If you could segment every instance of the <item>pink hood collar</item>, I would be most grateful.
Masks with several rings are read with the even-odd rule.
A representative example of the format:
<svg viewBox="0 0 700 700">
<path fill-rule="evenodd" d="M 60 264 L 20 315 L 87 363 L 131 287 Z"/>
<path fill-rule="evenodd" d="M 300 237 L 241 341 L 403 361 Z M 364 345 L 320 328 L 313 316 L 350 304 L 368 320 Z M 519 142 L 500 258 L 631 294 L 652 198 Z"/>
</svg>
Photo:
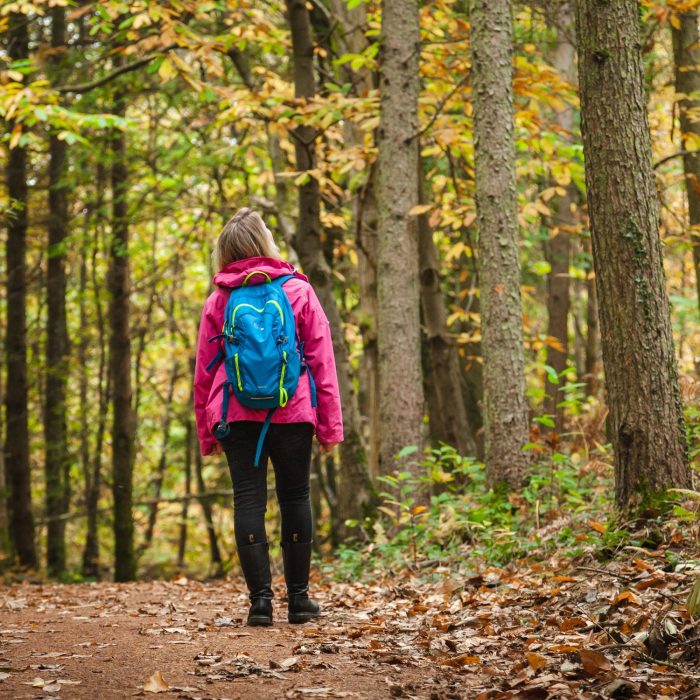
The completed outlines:
<svg viewBox="0 0 700 700">
<path fill-rule="evenodd" d="M 308 281 L 304 275 L 296 271 L 290 263 L 279 259 L 264 257 L 252 257 L 230 263 L 214 275 L 213 280 L 214 284 L 220 287 L 232 288 L 240 287 L 248 274 L 254 270 L 258 270 L 267 274 L 272 279 L 285 275 L 291 274 L 303 280 Z M 265 282 L 265 277 L 261 275 L 255 275 L 249 279 L 249 284 L 259 284 Z"/>
</svg>

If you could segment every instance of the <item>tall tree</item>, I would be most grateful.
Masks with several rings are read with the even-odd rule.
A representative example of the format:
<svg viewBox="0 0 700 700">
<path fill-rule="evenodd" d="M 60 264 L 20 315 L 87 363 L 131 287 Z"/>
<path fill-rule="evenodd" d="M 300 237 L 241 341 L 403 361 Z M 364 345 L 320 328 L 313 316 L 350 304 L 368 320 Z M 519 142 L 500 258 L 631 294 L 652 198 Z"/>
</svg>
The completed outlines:
<svg viewBox="0 0 700 700">
<path fill-rule="evenodd" d="M 5 396 L 6 426 L 4 447 L 11 540 L 20 564 L 33 568 L 37 566 L 31 496 L 27 394 L 26 275 L 26 254 L 28 193 L 27 178 L 27 149 L 23 144 L 11 142 L 7 162 L 7 184 L 9 203 L 6 215 L 7 227 L 6 261 L 7 283 L 6 375 L 8 379 Z M 13 61 L 25 61 L 29 55 L 28 17 L 18 13 L 10 13 L 7 35 L 9 57 Z M 14 137 L 23 127 L 10 119 L 7 129 Z"/>
<path fill-rule="evenodd" d="M 503 483 L 510 487 L 519 486 L 527 468 L 527 459 L 522 449 L 528 439 L 527 405 L 525 395 L 524 360 L 515 178 L 515 153 L 513 118 L 511 5 L 509 0 L 472 0 L 470 7 L 476 191 L 476 202 L 479 237 L 478 272 L 479 276 L 482 342 L 484 361 L 484 405 L 485 457 L 488 479 L 491 484 Z"/>
<path fill-rule="evenodd" d="M 630 0 L 602 3 L 597 0 L 579 0 L 577 7 L 577 28 L 583 140 L 593 256 L 598 292 L 603 357 L 610 414 L 609 418 L 615 457 L 616 499 L 620 507 L 633 508 L 667 487 L 689 487 L 691 482 L 659 235 L 658 206 L 652 166 L 651 143 L 647 118 L 637 0 Z"/>
<path fill-rule="evenodd" d="M 132 457 L 134 434 L 131 379 L 131 335 L 130 331 L 129 236 L 128 208 L 127 204 L 128 184 L 126 141 L 124 133 L 115 129 L 111 139 L 112 160 L 111 173 L 112 207 L 112 227 L 110 247 L 109 289 L 110 293 L 109 314 L 109 371 L 112 390 L 112 487 L 114 504 L 113 525 L 115 544 L 115 581 L 126 581 L 134 578 L 135 572 L 132 502 Z M 124 86 L 118 86 L 115 90 L 113 113 L 123 118 L 126 111 L 126 95 Z M 115 67 L 122 66 L 123 57 L 116 56 Z"/>
<path fill-rule="evenodd" d="M 420 346 L 420 290 L 418 260 L 418 221 L 411 211 L 419 201 L 418 156 L 418 99 L 420 91 L 419 59 L 420 49 L 418 0 L 382 0 L 380 66 L 380 124 L 378 132 L 379 166 L 377 197 L 379 216 L 377 244 L 377 291 L 378 295 L 377 326 L 379 373 L 379 410 L 381 427 L 379 457 L 381 472 L 391 472 L 396 464 L 395 454 L 408 445 L 422 448 L 422 426 L 424 407 Z"/>
<path fill-rule="evenodd" d="M 337 512 L 341 530 L 346 519 L 362 517 L 362 507 L 369 497 L 369 483 L 366 452 L 361 440 L 359 415 L 356 397 L 351 383 L 348 353 L 339 311 L 334 297 L 331 270 L 324 256 L 322 246 L 320 210 L 321 201 L 319 181 L 310 175 L 304 184 L 299 185 L 299 217 L 295 237 L 295 247 L 304 270 L 316 291 L 330 323 L 337 369 L 340 396 L 343 407 L 344 441 L 340 447 L 340 465 Z M 287 9 L 292 38 L 295 97 L 303 101 L 314 98 L 316 93 L 313 59 L 314 53 L 308 9 L 304 0 L 287 0 Z M 302 124 L 293 131 L 295 147 L 296 169 L 301 172 L 316 168 L 316 128 Z"/>
<path fill-rule="evenodd" d="M 423 213 L 418 218 L 418 227 L 422 318 L 427 352 L 424 370 L 426 399 L 428 407 L 430 434 L 433 441 L 441 441 L 454 447 L 463 455 L 476 455 L 477 449 L 467 417 L 466 401 L 461 400 L 461 368 L 457 346 L 447 333 L 445 301 L 442 290 L 438 256 L 427 214 Z M 420 201 L 424 201 L 423 186 L 424 176 L 422 158 L 418 160 Z"/>
<path fill-rule="evenodd" d="M 358 402 L 363 415 L 367 416 L 367 449 L 369 472 L 376 476 L 379 472 L 379 436 L 380 432 L 376 317 L 377 313 L 376 247 L 378 217 L 376 195 L 377 178 L 376 165 L 372 164 L 368 170 L 367 179 L 354 197 L 352 217 L 358 261 L 357 276 L 359 295 L 359 305 L 357 310 L 363 341 L 362 370 L 358 378 L 359 393 Z M 367 26 L 368 4 L 360 3 L 351 8 L 345 0 L 331 0 L 330 7 L 337 25 L 334 33 L 341 53 L 361 55 L 367 48 L 370 41 L 360 28 Z M 368 66 L 354 66 L 348 61 L 339 68 L 343 83 L 351 86 L 351 93 L 358 97 L 366 97 L 374 86 L 376 75 Z M 345 120 L 343 127 L 345 143 L 362 147 L 366 137 L 365 130 L 352 120 Z"/>
<path fill-rule="evenodd" d="M 547 345 L 547 364 L 553 368 L 560 378 L 566 368 L 568 356 L 568 323 L 570 303 L 569 278 L 569 267 L 571 252 L 571 234 L 577 224 L 575 210 L 577 193 L 575 185 L 571 182 L 565 189 L 565 193 L 552 202 L 553 214 L 552 220 L 553 234 L 547 244 L 547 255 L 550 266 L 547 300 L 548 324 L 547 335 L 555 340 L 556 345 Z M 563 0 L 556 8 L 556 41 L 553 53 L 553 65 L 563 79 L 573 84 L 576 76 L 573 9 L 570 0 Z M 564 398 L 562 390 L 564 383 L 561 379 L 558 385 L 548 383 L 548 393 L 544 411 L 554 416 L 555 430 L 559 433 L 563 432 L 564 412 L 560 404 Z M 573 105 L 566 104 L 555 114 L 555 122 L 569 142 L 573 133 L 576 113 Z"/>
<path fill-rule="evenodd" d="M 700 112 L 700 33 L 698 27 L 698 14 L 697 6 L 691 10 L 679 13 L 676 26 L 675 21 L 671 23 L 675 66 L 675 87 L 679 102 L 679 115 L 684 169 L 686 184 L 690 230 L 690 237 L 693 255 L 698 303 L 700 307 L 700 150 L 696 147 L 700 136 L 700 122 L 697 117 Z M 686 145 L 689 140 L 692 145 Z"/>
<path fill-rule="evenodd" d="M 46 289 L 47 318 L 45 412 L 44 424 L 46 452 L 45 464 L 46 486 L 47 539 L 46 546 L 47 568 L 50 575 L 57 576 L 65 571 L 66 563 L 65 536 L 65 520 L 60 516 L 67 511 L 69 500 L 69 466 L 66 429 L 66 389 L 69 348 L 66 320 L 66 302 L 65 243 L 68 232 L 67 180 L 67 143 L 52 132 L 49 138 L 49 189 L 48 254 Z M 50 76 L 54 83 L 60 76 L 65 47 L 65 8 L 55 6 L 51 11 L 51 33 Z"/>
</svg>

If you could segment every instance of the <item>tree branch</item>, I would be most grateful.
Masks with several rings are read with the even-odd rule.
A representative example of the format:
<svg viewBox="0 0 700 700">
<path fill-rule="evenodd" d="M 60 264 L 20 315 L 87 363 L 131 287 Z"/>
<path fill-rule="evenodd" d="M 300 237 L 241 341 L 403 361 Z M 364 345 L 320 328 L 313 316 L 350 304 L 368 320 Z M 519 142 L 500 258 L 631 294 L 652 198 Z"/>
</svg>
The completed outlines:
<svg viewBox="0 0 700 700">
<path fill-rule="evenodd" d="M 653 164 L 653 168 L 656 169 L 667 162 L 678 157 L 689 155 L 700 155 L 700 150 L 683 150 L 665 157 Z"/>
<path fill-rule="evenodd" d="M 109 82 L 121 75 L 138 69 L 147 64 L 160 55 L 169 51 L 176 47 L 176 44 L 172 44 L 165 47 L 155 54 L 151 54 L 131 63 L 123 65 L 102 77 L 91 82 L 73 85 L 57 86 L 56 89 L 58 93 L 67 93 L 80 94 L 88 92 Z"/>
</svg>

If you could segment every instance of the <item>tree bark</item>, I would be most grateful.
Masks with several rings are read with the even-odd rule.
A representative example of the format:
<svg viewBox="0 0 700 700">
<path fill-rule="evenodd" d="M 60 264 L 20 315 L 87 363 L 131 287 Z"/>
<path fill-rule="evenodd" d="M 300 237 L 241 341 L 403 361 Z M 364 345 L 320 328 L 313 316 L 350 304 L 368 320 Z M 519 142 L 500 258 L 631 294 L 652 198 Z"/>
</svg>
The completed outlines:
<svg viewBox="0 0 700 700">
<path fill-rule="evenodd" d="M 360 297 L 359 314 L 359 325 L 363 340 L 363 370 L 359 375 L 360 397 L 362 404 L 362 414 L 368 417 L 368 463 L 370 473 L 375 477 L 379 475 L 379 450 L 381 427 L 379 412 L 379 389 L 377 335 L 377 278 L 376 274 L 377 256 L 378 214 L 376 195 L 376 168 L 372 167 L 367 183 L 358 194 L 358 202 L 355 215 L 355 237 L 358 255 L 358 277 Z"/>
<path fill-rule="evenodd" d="M 585 372 L 586 390 L 588 395 L 596 397 L 600 394 L 600 386 L 599 375 L 601 371 L 601 348 L 597 289 L 595 276 L 592 272 L 587 275 L 586 283 L 587 297 L 586 313 L 587 325 L 585 352 Z M 590 254 L 590 240 L 586 247 Z"/>
<path fill-rule="evenodd" d="M 91 254 L 91 285 L 97 324 L 99 359 L 97 375 L 97 387 L 98 399 L 94 451 L 90 464 L 85 472 L 86 532 L 86 537 L 82 560 L 82 573 L 84 577 L 100 578 L 99 560 L 98 506 L 102 474 L 102 455 L 111 385 L 108 369 L 106 333 L 105 322 L 101 297 L 101 285 L 97 277 L 97 259 L 100 252 L 100 239 L 102 200 L 106 177 L 105 169 L 98 161 L 96 184 L 96 211 L 99 218 L 96 223 L 93 246 Z"/>
<path fill-rule="evenodd" d="M 188 531 L 188 518 L 189 502 L 191 498 L 191 490 L 192 458 L 195 447 L 194 432 L 192 420 L 188 417 L 185 423 L 185 441 L 184 445 L 185 449 L 184 468 L 184 497 L 181 504 L 180 527 L 178 541 L 178 551 L 177 564 L 180 569 L 184 566 Z"/>
<path fill-rule="evenodd" d="M 44 425 L 46 452 L 45 461 L 47 533 L 46 550 L 48 575 L 59 576 L 66 569 L 65 520 L 54 517 L 69 510 L 70 492 L 66 416 L 66 389 L 69 367 L 69 346 L 66 315 L 66 239 L 68 232 L 67 144 L 55 132 L 50 134 L 49 151 L 49 191 L 48 256 L 46 288 L 47 327 L 46 350 L 46 376 Z M 65 8 L 56 7 L 51 10 L 52 27 L 51 32 L 51 69 L 52 82 L 56 82 L 61 73 L 62 51 L 65 47 Z"/>
<path fill-rule="evenodd" d="M 125 134 L 116 130 L 111 140 L 113 159 L 111 171 L 112 195 L 112 233 L 110 249 L 109 289 L 111 294 L 109 307 L 110 335 L 109 345 L 110 353 L 109 367 L 112 391 L 112 486 L 114 506 L 115 570 L 115 581 L 131 581 L 135 575 L 132 502 L 132 456 L 134 433 L 131 379 L 131 356 L 128 241 L 129 231 L 127 202 L 128 184 Z M 123 92 L 116 92 L 113 113 L 123 117 L 126 112 L 126 100 Z M 123 58 L 117 57 L 114 65 L 120 65 Z"/>
<path fill-rule="evenodd" d="M 154 488 L 154 501 L 150 509 L 144 541 L 140 548 L 143 553 L 152 543 L 158 512 L 158 501 L 160 497 L 167 467 L 168 446 L 170 439 L 170 429 L 172 417 L 172 407 L 176 381 L 178 376 L 178 362 L 175 358 L 171 370 L 166 399 L 163 408 L 163 417 L 161 431 L 161 451 L 156 473 L 152 481 Z M 174 322 L 174 304 L 171 297 L 170 310 L 171 318 Z M 171 337 L 171 347 L 175 347 L 174 332 Z"/>
<path fill-rule="evenodd" d="M 697 119 L 697 114 L 700 109 L 700 37 L 697 8 L 692 11 L 678 14 L 679 28 L 674 27 L 671 23 L 675 66 L 675 84 L 676 92 L 679 96 L 679 115 L 687 196 L 691 243 L 694 263 L 698 304 L 700 307 L 700 152 L 695 145 L 687 148 L 686 141 L 689 136 L 696 145 L 700 136 L 700 124 Z"/>
<path fill-rule="evenodd" d="M 457 347 L 447 334 L 445 303 L 440 283 L 440 274 L 438 256 L 427 214 L 418 216 L 418 241 L 419 251 L 422 317 L 427 347 L 427 366 L 424 371 L 426 383 L 426 391 L 431 439 L 436 443 L 443 442 L 456 448 L 460 455 L 476 455 L 476 447 L 468 421 L 465 403 L 462 399 L 460 362 Z M 423 202 L 423 172 L 422 161 L 419 156 L 419 175 L 420 199 Z"/>
<path fill-rule="evenodd" d="M 552 202 L 554 214 L 551 222 L 554 234 L 548 243 L 548 260 L 551 267 L 548 279 L 547 307 L 548 315 L 548 337 L 555 339 L 557 347 L 548 344 L 546 361 L 555 371 L 560 378 L 558 384 L 547 383 L 547 398 L 545 402 L 545 412 L 554 416 L 555 431 L 560 434 L 564 431 L 564 408 L 558 405 L 566 398 L 562 390 L 565 384 L 562 374 L 566 368 L 569 354 L 568 323 L 570 303 L 569 267 L 571 252 L 570 237 L 577 223 L 574 208 L 578 198 L 575 185 L 571 182 L 565 189 L 565 193 Z M 558 23 L 556 44 L 554 49 L 553 64 L 560 76 L 572 84 L 576 81 L 575 47 L 569 37 L 574 30 L 573 10 L 569 1 L 564 0 L 557 14 Z M 555 114 L 555 122 L 565 134 L 571 135 L 574 129 L 575 111 L 571 105 L 566 105 Z"/>
<path fill-rule="evenodd" d="M 583 139 L 593 255 L 597 283 L 603 355 L 610 412 L 609 419 L 615 456 L 616 499 L 619 506 L 629 510 L 647 502 L 669 487 L 691 487 L 691 481 L 659 235 L 658 205 L 653 173 L 639 30 L 638 3 L 634 0 L 601 3 L 597 0 L 578 0 L 577 27 Z"/>
<path fill-rule="evenodd" d="M 11 538 L 15 553 L 21 565 L 35 569 L 38 565 L 34 539 L 34 521 L 32 511 L 27 398 L 26 275 L 26 250 L 28 197 L 27 174 L 27 151 L 24 146 L 18 145 L 9 150 L 7 162 L 7 182 L 9 205 L 6 215 L 7 227 L 6 265 L 7 275 L 7 299 L 6 372 L 8 380 L 5 398 L 6 422 L 5 443 L 5 463 Z M 7 35 L 9 55 L 12 61 L 26 60 L 29 55 L 28 17 L 18 13 L 10 13 Z M 7 126 L 10 134 L 17 125 L 11 119 Z"/>
<path fill-rule="evenodd" d="M 200 503 L 204 516 L 209 544 L 211 562 L 214 572 L 214 576 L 218 578 L 223 575 L 223 565 L 216 532 L 213 521 L 213 517 L 210 498 L 207 494 L 203 474 L 203 470 L 202 457 L 199 449 L 195 449 L 195 473 Z"/>
<path fill-rule="evenodd" d="M 330 323 L 342 406 L 345 439 L 339 448 L 340 462 L 338 506 L 335 512 L 339 534 L 345 532 L 345 521 L 352 518 L 361 519 L 363 505 L 368 501 L 370 492 L 366 453 L 361 439 L 359 411 L 350 376 L 348 353 L 340 316 L 333 294 L 331 270 L 323 254 L 320 214 L 320 190 L 318 181 L 312 177 L 299 187 L 299 216 L 295 244 L 302 266 L 317 294 Z M 306 100 L 314 97 L 316 90 L 313 61 L 313 48 L 308 11 L 304 0 L 287 0 L 287 9 L 292 38 L 295 97 L 299 100 Z M 301 172 L 312 170 L 316 164 L 315 141 L 317 134 L 313 127 L 301 124 L 293 132 L 297 170 Z"/>
<path fill-rule="evenodd" d="M 420 285 L 418 263 L 418 221 L 409 211 L 418 204 L 418 100 L 420 89 L 419 60 L 420 47 L 419 26 L 419 6 L 417 0 L 383 0 L 382 6 L 380 88 L 380 124 L 378 136 L 379 174 L 377 196 L 379 215 L 377 250 L 377 288 L 378 296 L 377 329 L 379 373 L 379 412 L 381 425 L 379 459 L 381 472 L 387 473 L 404 464 L 394 456 L 404 447 L 415 446 L 422 452 L 424 403 L 420 343 Z M 418 471 L 417 460 L 412 456 L 406 465 Z"/>
<path fill-rule="evenodd" d="M 379 475 L 379 437 L 380 433 L 377 344 L 377 299 L 376 258 L 378 215 L 376 196 L 377 168 L 373 163 L 368 169 L 367 180 L 357 192 L 353 205 L 353 221 L 358 259 L 357 272 L 360 301 L 358 309 L 359 325 L 363 341 L 362 370 L 357 378 L 359 388 L 358 405 L 362 416 L 367 416 L 368 428 L 365 432 L 369 473 L 375 476 Z M 330 8 L 338 24 L 335 31 L 338 41 L 340 52 L 360 54 L 367 48 L 368 40 L 364 33 L 367 20 L 367 6 L 364 2 L 350 8 L 345 0 L 331 0 Z M 343 82 L 352 86 L 351 93 L 364 98 L 374 86 L 375 75 L 366 67 L 355 69 L 348 62 L 339 67 Z M 344 125 L 345 142 L 363 146 L 366 132 L 350 119 Z"/>
<path fill-rule="evenodd" d="M 524 359 L 518 242 L 513 121 L 511 6 L 509 0 L 471 0 L 472 92 L 473 96 L 477 219 L 479 232 L 478 266 L 480 290 L 482 343 L 484 358 L 484 405 L 485 457 L 488 481 L 493 485 L 502 483 L 511 488 L 519 487 L 526 472 L 529 461 L 522 449 L 528 439 L 527 403 L 525 397 Z"/>
</svg>

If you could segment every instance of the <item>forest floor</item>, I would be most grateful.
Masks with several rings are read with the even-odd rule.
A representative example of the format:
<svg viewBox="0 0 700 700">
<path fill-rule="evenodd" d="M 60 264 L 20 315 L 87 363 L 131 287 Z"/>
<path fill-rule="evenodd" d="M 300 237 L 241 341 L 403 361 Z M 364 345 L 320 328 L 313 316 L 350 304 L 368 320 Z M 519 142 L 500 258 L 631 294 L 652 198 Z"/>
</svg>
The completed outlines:
<svg viewBox="0 0 700 700">
<path fill-rule="evenodd" d="M 668 566 L 664 554 L 633 547 L 623 561 L 565 569 L 560 560 L 514 564 L 506 569 L 484 568 L 478 575 L 459 577 L 446 568 L 434 570 L 431 581 L 402 573 L 373 585 L 315 580 L 314 593 L 326 611 L 317 624 L 289 626 L 281 597 L 276 599 L 275 626 L 267 629 L 245 627 L 243 620 L 246 596 L 239 579 L 201 582 L 182 578 L 171 581 L 83 584 L 14 583 L 0 588 L 0 698 L 120 698 L 160 692 L 163 698 L 246 698 L 427 698 L 434 700 L 465 698 L 700 698 L 700 631 L 683 606 L 695 576 Z"/>
</svg>

